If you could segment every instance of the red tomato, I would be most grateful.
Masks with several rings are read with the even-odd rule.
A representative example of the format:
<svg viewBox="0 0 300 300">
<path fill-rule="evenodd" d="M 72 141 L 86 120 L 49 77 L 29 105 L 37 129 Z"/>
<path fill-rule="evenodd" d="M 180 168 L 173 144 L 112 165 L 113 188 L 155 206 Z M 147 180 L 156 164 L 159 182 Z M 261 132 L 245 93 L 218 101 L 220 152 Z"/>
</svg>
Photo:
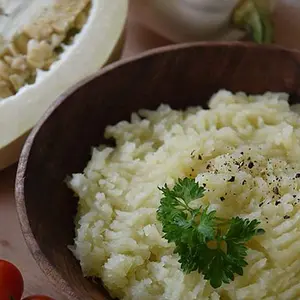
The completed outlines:
<svg viewBox="0 0 300 300">
<path fill-rule="evenodd" d="M 16 266 L 9 262 L 4 260 L 0 260 L 0 299 L 3 300 L 20 300 L 22 296 L 24 288 L 24 282 L 21 273 Z"/>
<path fill-rule="evenodd" d="M 30 296 L 23 299 L 24 300 L 54 300 L 54 299 L 47 296 L 39 295 L 32 295 L 34 296 Z"/>
</svg>

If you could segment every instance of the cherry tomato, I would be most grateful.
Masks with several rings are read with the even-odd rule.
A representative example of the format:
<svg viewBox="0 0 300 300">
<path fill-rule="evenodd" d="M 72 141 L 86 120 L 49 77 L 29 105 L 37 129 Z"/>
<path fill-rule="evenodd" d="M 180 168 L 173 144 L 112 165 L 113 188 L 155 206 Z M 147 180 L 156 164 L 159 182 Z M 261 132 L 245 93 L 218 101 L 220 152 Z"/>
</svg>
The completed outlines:
<svg viewBox="0 0 300 300">
<path fill-rule="evenodd" d="M 30 296 L 23 299 L 24 300 L 54 300 L 54 299 L 47 296 L 39 295 L 32 295 L 34 296 Z"/>
<path fill-rule="evenodd" d="M 16 266 L 9 262 L 4 260 L 0 260 L 0 299 L 3 300 L 20 300 L 22 296 L 24 288 L 24 282 L 21 273 Z"/>
</svg>

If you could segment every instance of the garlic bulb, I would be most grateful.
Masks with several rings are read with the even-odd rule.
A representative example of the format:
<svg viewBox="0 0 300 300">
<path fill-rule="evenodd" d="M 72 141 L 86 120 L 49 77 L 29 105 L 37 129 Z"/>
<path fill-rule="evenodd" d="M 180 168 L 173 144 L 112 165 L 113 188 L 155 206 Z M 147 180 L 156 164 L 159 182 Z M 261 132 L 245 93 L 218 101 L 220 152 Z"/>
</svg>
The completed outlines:
<svg viewBox="0 0 300 300">
<path fill-rule="evenodd" d="M 271 38 L 272 34 L 270 22 L 270 13 L 274 6 L 276 0 L 132 0 L 132 8 L 134 12 L 135 20 L 145 25 L 157 33 L 175 42 L 184 42 L 200 40 L 234 40 L 242 38 L 245 34 L 246 30 L 253 34 L 253 39 L 258 42 L 269 42 Z"/>
</svg>

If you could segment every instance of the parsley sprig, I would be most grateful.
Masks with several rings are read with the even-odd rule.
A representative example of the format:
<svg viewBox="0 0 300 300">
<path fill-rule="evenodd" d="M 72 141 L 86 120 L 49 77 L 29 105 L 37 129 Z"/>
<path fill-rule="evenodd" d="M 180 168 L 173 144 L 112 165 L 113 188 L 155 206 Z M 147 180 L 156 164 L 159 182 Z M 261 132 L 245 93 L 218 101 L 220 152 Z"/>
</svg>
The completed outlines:
<svg viewBox="0 0 300 300">
<path fill-rule="evenodd" d="M 235 217 L 228 219 L 218 218 L 215 210 L 209 210 L 209 206 L 206 207 L 192 208 L 191 202 L 204 196 L 205 188 L 201 186 L 192 178 L 178 179 L 172 190 L 166 185 L 159 188 L 163 195 L 157 213 L 157 217 L 163 226 L 164 237 L 170 242 L 174 242 L 176 246 L 174 252 L 178 253 L 182 270 L 186 273 L 197 271 L 203 274 L 205 279 L 210 281 L 212 288 L 218 288 L 224 283 L 228 283 L 234 280 L 234 274 L 243 275 L 243 269 L 247 264 L 246 260 L 247 252 L 246 242 L 250 240 L 253 236 L 263 234 L 265 231 L 257 226 L 261 223 L 256 219 L 252 220 Z"/>
</svg>

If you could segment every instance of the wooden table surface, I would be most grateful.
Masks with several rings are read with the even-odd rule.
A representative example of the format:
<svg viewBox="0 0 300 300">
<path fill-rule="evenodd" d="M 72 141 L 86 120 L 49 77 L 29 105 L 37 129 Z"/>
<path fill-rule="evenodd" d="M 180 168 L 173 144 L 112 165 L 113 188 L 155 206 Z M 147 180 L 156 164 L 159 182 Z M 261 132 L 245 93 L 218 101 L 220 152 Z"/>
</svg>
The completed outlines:
<svg viewBox="0 0 300 300">
<path fill-rule="evenodd" d="M 31 256 L 26 246 L 21 233 L 15 209 L 14 196 L 14 182 L 16 167 L 15 165 L 0 173 L 0 258 L 9 260 L 17 265 L 23 274 L 25 279 L 25 295 L 42 293 L 51 296 L 57 300 L 66 300 L 55 289 L 55 287 L 51 286 L 44 274 L 40 270 Z M 281 0 L 282 2 L 277 9 L 275 14 L 276 24 L 276 43 L 289 47 L 300 49 L 300 5 L 297 9 L 289 7 L 289 4 L 294 3 L 300 0 Z M 130 15 L 128 26 L 128 34 L 124 52 L 124 57 L 128 57 L 148 49 L 168 44 L 168 42 L 138 25 L 136 25 Z"/>
</svg>

